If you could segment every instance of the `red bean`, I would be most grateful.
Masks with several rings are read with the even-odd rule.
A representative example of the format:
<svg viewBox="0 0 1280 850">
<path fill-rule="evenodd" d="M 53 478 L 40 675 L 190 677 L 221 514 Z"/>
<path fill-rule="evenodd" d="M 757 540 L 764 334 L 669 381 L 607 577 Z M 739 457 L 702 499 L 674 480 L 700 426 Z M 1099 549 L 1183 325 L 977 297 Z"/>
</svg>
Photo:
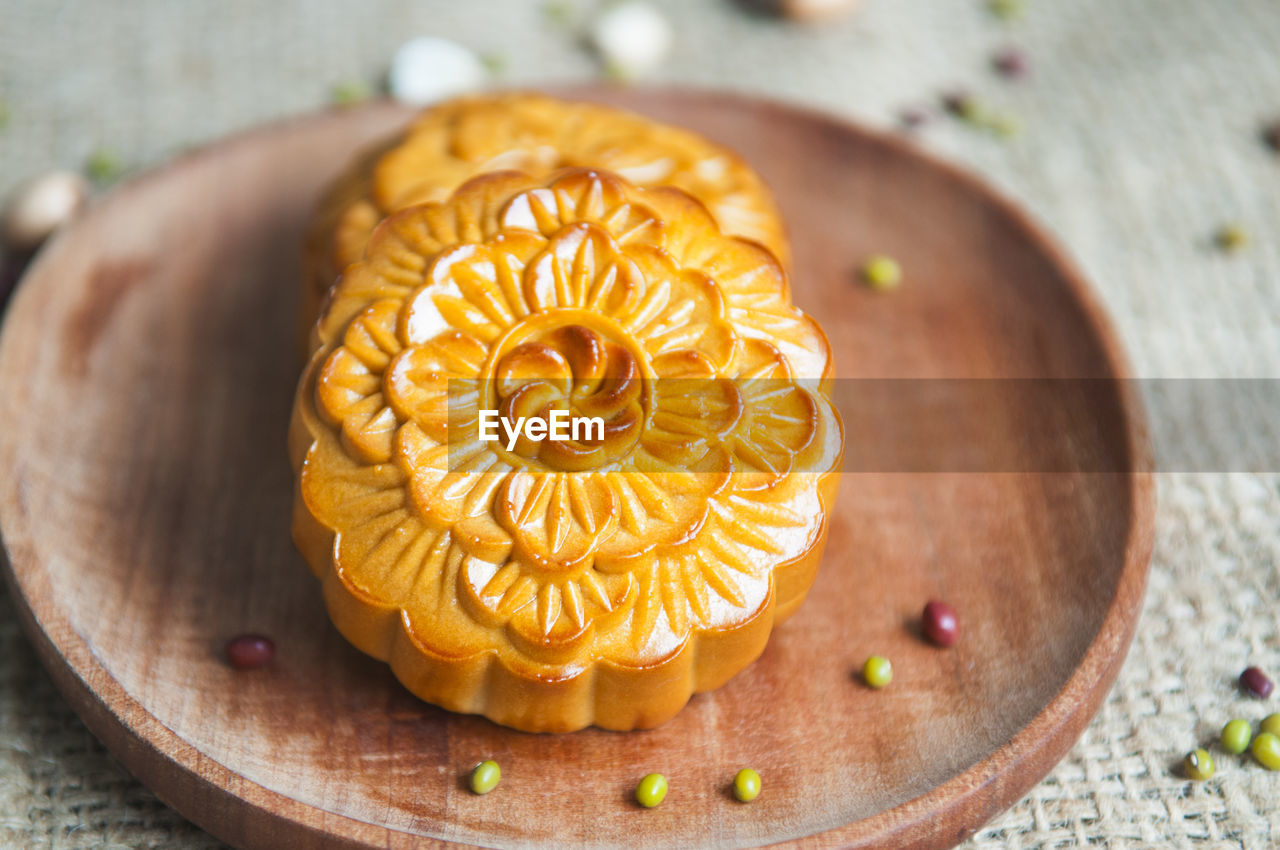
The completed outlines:
<svg viewBox="0 0 1280 850">
<path fill-rule="evenodd" d="M 1024 76 L 1029 68 L 1026 54 L 1016 48 L 1008 48 L 996 53 L 992 60 L 995 69 L 1002 75 L 1009 78 L 1016 78 Z"/>
<path fill-rule="evenodd" d="M 255 634 L 244 634 L 231 639 L 227 644 L 225 649 L 226 657 L 231 666 L 239 670 L 248 670 L 257 669 L 267 665 L 273 660 L 275 653 L 275 646 L 273 641 L 267 637 Z"/>
<path fill-rule="evenodd" d="M 1265 699 L 1270 696 L 1274 687 L 1273 683 L 1259 667 L 1251 667 L 1242 672 L 1239 682 L 1242 688 L 1258 698 Z"/>
<path fill-rule="evenodd" d="M 937 600 L 932 600 L 925 606 L 922 617 L 922 625 L 925 636 L 932 642 L 941 647 L 949 647 L 954 646 L 958 639 L 958 620 L 955 610 L 947 603 Z"/>
</svg>

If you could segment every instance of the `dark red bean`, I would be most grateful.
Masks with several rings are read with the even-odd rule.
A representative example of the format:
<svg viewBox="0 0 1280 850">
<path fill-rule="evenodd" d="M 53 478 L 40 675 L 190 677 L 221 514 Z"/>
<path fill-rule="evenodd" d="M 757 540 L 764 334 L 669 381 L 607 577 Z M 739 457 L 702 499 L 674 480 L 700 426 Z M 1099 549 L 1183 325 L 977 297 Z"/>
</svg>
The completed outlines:
<svg viewBox="0 0 1280 850">
<path fill-rule="evenodd" d="M 268 664 L 273 660 L 275 653 L 275 646 L 273 641 L 267 637 L 255 634 L 246 634 L 235 637 L 228 642 L 225 649 L 226 657 L 231 666 L 239 670 L 250 670 L 260 668 Z"/>
<path fill-rule="evenodd" d="M 992 60 L 993 65 L 1000 74 L 1009 78 L 1018 78 L 1026 75 L 1029 69 L 1029 64 L 1025 53 L 1015 48 L 1007 48 L 995 54 Z"/>
<path fill-rule="evenodd" d="M 1242 672 L 1239 682 L 1242 688 L 1251 694 L 1262 699 L 1268 698 L 1272 692 L 1274 687 L 1273 683 L 1259 667 L 1251 667 Z"/>
<path fill-rule="evenodd" d="M 947 603 L 937 600 L 932 600 L 925 606 L 922 617 L 922 625 L 925 636 L 933 643 L 941 647 L 950 647 L 955 645 L 958 639 L 958 620 L 955 610 Z"/>
</svg>

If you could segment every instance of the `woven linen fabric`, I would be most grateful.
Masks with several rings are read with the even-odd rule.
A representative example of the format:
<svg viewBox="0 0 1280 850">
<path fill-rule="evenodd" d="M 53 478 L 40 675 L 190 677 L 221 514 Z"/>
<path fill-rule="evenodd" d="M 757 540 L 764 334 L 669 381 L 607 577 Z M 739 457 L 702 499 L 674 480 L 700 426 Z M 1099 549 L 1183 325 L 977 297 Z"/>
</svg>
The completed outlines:
<svg viewBox="0 0 1280 850">
<path fill-rule="evenodd" d="M 1280 156 L 1261 143 L 1259 127 L 1280 117 L 1280 9 L 1275 0 L 1026 0 L 1021 20 L 1000 23 L 981 0 L 865 0 L 857 15 L 812 28 L 746 14 L 729 0 L 658 2 L 676 28 L 674 52 L 653 80 L 745 90 L 812 105 L 887 128 L 904 107 L 936 105 L 941 92 L 963 88 L 1021 121 L 1020 135 L 1007 141 L 940 117 L 921 130 L 925 146 L 980 173 L 1046 223 L 1100 290 L 1139 376 L 1151 378 L 1280 378 Z M 188 145 L 323 104 L 332 85 L 351 79 L 375 80 L 398 44 L 412 34 L 442 35 L 504 60 L 503 83 L 532 83 L 591 78 L 600 73 L 573 24 L 557 23 L 536 0 L 379 0 L 365 3 L 231 0 L 215 2 L 6 0 L 0 7 L 0 97 L 11 117 L 0 135 L 0 192 L 49 167 L 79 168 L 94 149 L 112 149 L 130 169 L 154 164 Z M 1280 846 L 1280 775 L 1218 752 L 1219 773 L 1208 783 L 1191 783 L 1175 768 L 1183 753 L 1206 742 L 1233 715 L 1258 720 L 1269 706 L 1239 695 L 1233 680 L 1248 663 L 1280 673 L 1280 475 L 1198 472 L 1160 475 L 1155 551 L 1145 607 L 1132 650 L 1102 711 L 1064 761 L 1022 800 L 979 831 L 968 848 L 1267 848 Z M 99 745 L 57 693 L 18 629 L 10 597 L 0 598 L 0 846 L 214 848 L 222 845 L 158 801 Z M 1012 43 L 1025 51 L 1031 69 L 1024 79 L 1006 81 L 991 71 L 992 52 Z M 1213 250 L 1213 232 L 1225 221 L 1240 221 L 1254 238 L 1233 257 Z M 569 19 L 585 17 L 596 4 L 578 0 Z"/>
</svg>

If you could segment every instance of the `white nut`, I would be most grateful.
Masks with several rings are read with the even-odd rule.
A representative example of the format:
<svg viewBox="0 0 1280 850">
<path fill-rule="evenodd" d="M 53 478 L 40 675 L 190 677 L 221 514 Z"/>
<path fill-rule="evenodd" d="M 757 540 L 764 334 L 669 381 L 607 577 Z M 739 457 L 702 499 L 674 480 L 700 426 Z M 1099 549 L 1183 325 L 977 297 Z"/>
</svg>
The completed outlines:
<svg viewBox="0 0 1280 850">
<path fill-rule="evenodd" d="M 596 18 L 592 27 L 592 42 L 611 72 L 627 79 L 643 76 L 656 68 L 668 54 L 673 40 L 671 25 L 657 9 L 644 2 L 625 2 L 607 9 Z"/>
<path fill-rule="evenodd" d="M 449 40 L 432 37 L 420 37 L 405 43 L 394 54 L 388 76 L 390 94 L 399 101 L 415 105 L 422 105 L 479 88 L 486 81 L 486 69 L 480 59 L 469 49 Z"/>
<path fill-rule="evenodd" d="M 79 212 L 88 199 L 90 188 L 87 180 L 75 172 L 55 171 L 33 179 L 17 187 L 9 197 L 0 216 L 0 236 L 8 249 L 16 253 L 25 253 L 35 250 L 50 235 Z"/>
</svg>

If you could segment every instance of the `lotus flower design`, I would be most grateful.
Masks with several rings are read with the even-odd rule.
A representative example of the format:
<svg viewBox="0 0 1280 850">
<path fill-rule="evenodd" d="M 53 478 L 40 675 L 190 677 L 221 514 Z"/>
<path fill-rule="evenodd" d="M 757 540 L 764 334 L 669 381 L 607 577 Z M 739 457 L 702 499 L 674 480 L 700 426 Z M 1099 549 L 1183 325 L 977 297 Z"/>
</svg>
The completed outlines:
<svg viewBox="0 0 1280 850">
<path fill-rule="evenodd" d="M 320 576 L 337 625 L 363 650 L 390 661 L 415 653 L 431 663 L 401 662 L 400 677 L 429 701 L 537 729 L 527 706 L 494 706 L 481 687 L 459 689 L 435 680 L 463 675 L 435 660 L 469 658 L 473 677 L 497 663 L 513 681 L 573 680 L 591 692 L 578 725 L 651 725 L 678 709 L 690 692 L 717 686 L 735 670 L 698 677 L 696 644 L 713 653 L 716 640 L 762 646 L 774 619 L 798 605 L 812 578 L 842 445 L 840 425 L 827 393 L 832 371 L 826 340 L 815 324 L 790 304 L 782 268 L 766 250 L 724 234 L 703 206 L 678 189 L 640 189 L 607 172 L 568 169 L 547 180 L 509 171 L 476 178 L 446 201 L 413 207 L 391 216 L 374 232 L 364 260 L 349 269 L 331 295 L 317 330 L 320 344 L 300 385 L 292 439 L 300 486 L 295 536 Z M 687 669 L 674 697 L 654 716 L 617 718 L 595 704 L 610 700 L 608 677 L 583 676 L 599 662 L 630 671 L 652 669 L 679 657 Z M 483 409 L 512 420 L 556 411 L 603 420 L 603 433 L 587 439 L 484 441 L 476 425 Z"/>
</svg>

